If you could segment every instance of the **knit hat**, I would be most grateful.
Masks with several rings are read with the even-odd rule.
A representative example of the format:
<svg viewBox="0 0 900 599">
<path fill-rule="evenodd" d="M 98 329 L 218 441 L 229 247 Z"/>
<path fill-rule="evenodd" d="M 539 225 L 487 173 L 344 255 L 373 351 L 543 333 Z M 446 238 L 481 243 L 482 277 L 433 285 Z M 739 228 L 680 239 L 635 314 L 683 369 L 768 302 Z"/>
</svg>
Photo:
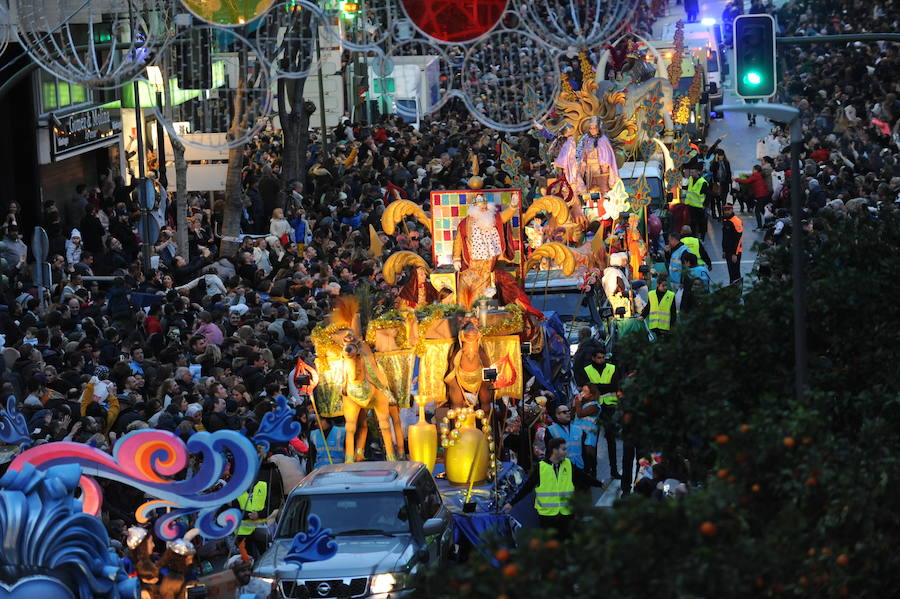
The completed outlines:
<svg viewBox="0 0 900 599">
<path fill-rule="evenodd" d="M 100 365 L 95 368 L 94 373 L 95 377 L 100 380 L 106 380 L 108 377 L 110 372 L 108 367 Z"/>
</svg>

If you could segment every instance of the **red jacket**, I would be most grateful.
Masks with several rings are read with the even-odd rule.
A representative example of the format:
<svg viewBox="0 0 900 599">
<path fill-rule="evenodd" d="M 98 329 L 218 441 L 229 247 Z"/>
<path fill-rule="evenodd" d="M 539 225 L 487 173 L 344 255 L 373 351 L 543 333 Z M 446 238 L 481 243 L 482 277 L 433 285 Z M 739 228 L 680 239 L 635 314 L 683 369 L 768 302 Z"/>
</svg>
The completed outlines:
<svg viewBox="0 0 900 599">
<path fill-rule="evenodd" d="M 734 180 L 739 183 L 750 185 L 752 196 L 757 199 L 767 197 L 769 194 L 764 177 L 760 171 L 753 171 L 751 175 L 746 178 L 735 178 Z"/>
<path fill-rule="evenodd" d="M 821 148 L 811 152 L 810 156 L 815 162 L 820 163 L 827 161 L 830 157 L 831 153 L 828 149 Z"/>
</svg>

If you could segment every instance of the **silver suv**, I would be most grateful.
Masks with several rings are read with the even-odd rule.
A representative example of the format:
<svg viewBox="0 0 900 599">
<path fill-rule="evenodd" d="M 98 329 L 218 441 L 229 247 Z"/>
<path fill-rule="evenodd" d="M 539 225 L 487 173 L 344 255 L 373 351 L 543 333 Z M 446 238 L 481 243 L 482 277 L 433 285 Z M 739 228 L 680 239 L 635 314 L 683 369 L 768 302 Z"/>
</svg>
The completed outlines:
<svg viewBox="0 0 900 599">
<path fill-rule="evenodd" d="M 255 592 L 258 597 L 267 597 L 273 584 L 278 584 L 283 597 L 293 599 L 366 598 L 391 599 L 410 595 L 419 572 L 427 563 L 443 563 L 448 557 L 452 541 L 452 517 L 443 503 L 434 479 L 423 464 L 415 462 L 362 462 L 324 466 L 309 474 L 290 492 L 278 521 L 273 543 L 255 565 L 251 582 L 243 592 Z M 309 514 L 318 515 L 324 528 L 329 528 L 338 547 L 336 555 L 323 561 L 304 563 L 299 572 L 284 560 L 295 534 L 306 530 Z"/>
</svg>

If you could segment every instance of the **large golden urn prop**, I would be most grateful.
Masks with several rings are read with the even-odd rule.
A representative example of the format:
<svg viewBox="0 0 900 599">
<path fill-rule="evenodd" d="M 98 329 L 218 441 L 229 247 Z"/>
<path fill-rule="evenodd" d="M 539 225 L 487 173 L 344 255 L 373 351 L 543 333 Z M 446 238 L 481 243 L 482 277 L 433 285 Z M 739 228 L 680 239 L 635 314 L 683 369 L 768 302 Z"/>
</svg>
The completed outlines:
<svg viewBox="0 0 900 599">
<path fill-rule="evenodd" d="M 445 450 L 445 466 L 447 480 L 455 485 L 469 485 L 482 483 L 496 470 L 495 446 L 489 420 L 483 410 L 465 407 L 449 411 L 440 424 L 441 445 Z M 483 424 L 480 431 L 476 426 L 476 418 Z"/>
</svg>

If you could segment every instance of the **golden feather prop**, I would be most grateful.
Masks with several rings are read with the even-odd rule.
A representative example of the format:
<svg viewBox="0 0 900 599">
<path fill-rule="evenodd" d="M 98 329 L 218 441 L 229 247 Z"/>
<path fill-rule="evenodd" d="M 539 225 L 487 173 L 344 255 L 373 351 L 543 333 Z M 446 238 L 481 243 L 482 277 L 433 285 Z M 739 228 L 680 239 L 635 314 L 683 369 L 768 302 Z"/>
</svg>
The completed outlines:
<svg viewBox="0 0 900 599">
<path fill-rule="evenodd" d="M 335 304 L 330 316 L 330 322 L 343 328 L 354 329 L 356 317 L 359 312 L 359 299 L 352 295 L 345 295 L 335 299 Z"/>
<path fill-rule="evenodd" d="M 385 262 L 382 271 L 384 280 L 390 285 L 394 285 L 399 274 L 408 266 L 412 266 L 418 268 L 423 268 L 430 273 L 430 269 L 423 258 L 413 252 L 403 250 L 392 253 Z"/>
<path fill-rule="evenodd" d="M 576 260 L 572 250 L 563 244 L 558 242 L 550 242 L 543 245 L 533 252 L 531 256 L 526 263 L 525 268 L 526 272 L 539 267 L 541 262 L 545 258 L 554 262 L 559 266 L 565 276 L 569 276 L 574 272 L 576 265 Z"/>
<path fill-rule="evenodd" d="M 466 312 L 471 312 L 476 299 L 475 291 L 470 285 L 463 285 L 458 294 L 459 303 L 466 309 Z"/>
<path fill-rule="evenodd" d="M 407 216 L 414 216 L 421 223 L 431 231 L 432 227 L 431 221 L 424 212 L 421 207 L 409 200 L 396 200 L 388 204 L 382 216 L 382 228 L 387 235 L 394 235 L 397 223 L 402 222 Z"/>
<path fill-rule="evenodd" d="M 568 207 L 562 199 L 555 196 L 544 196 L 534 201 L 528 209 L 523 217 L 522 222 L 526 224 L 530 223 L 540 212 L 545 211 L 551 216 L 556 219 L 557 224 L 564 224 L 568 222 L 570 216 Z"/>
</svg>

